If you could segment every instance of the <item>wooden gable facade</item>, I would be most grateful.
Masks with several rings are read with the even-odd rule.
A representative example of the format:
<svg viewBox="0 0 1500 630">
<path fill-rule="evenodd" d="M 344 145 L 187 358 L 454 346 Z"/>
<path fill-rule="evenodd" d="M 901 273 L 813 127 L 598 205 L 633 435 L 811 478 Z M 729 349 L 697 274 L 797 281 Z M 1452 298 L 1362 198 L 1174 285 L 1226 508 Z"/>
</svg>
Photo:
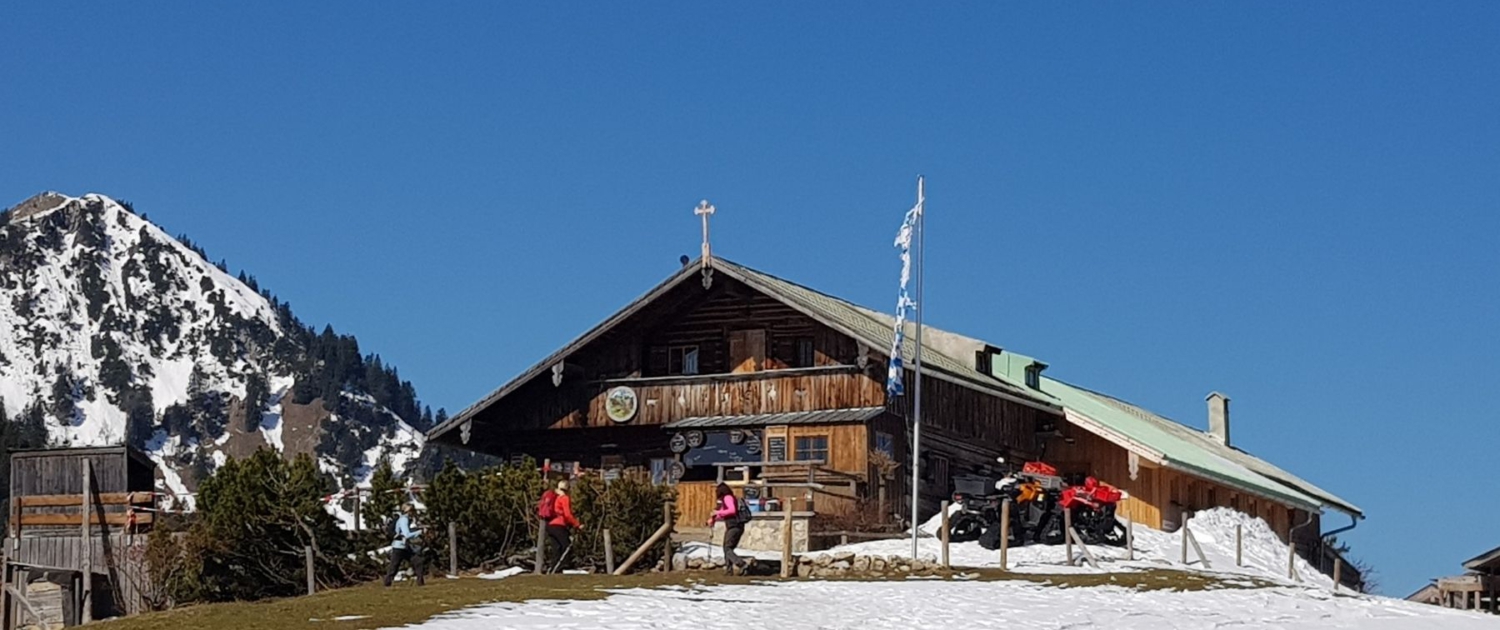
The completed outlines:
<svg viewBox="0 0 1500 630">
<path fill-rule="evenodd" d="M 847 510 L 884 499 L 886 516 L 900 514 L 909 496 L 909 468 L 901 463 L 909 460 L 910 395 L 887 401 L 885 390 L 886 357 L 884 351 L 787 301 L 721 271 L 707 289 L 687 269 L 604 324 L 431 433 L 433 439 L 501 457 L 576 462 L 588 469 L 638 469 L 678 486 L 682 522 L 697 524 L 706 518 L 721 462 L 812 461 L 816 470 L 791 472 L 772 465 L 752 467 L 753 476 L 768 478 L 780 473 L 816 476 L 819 486 L 812 501 L 820 512 Z M 1021 458 L 1037 452 L 1037 428 L 1045 417 L 1054 423 L 1058 414 L 992 395 L 948 379 L 924 378 L 924 403 L 922 501 L 926 514 L 951 492 L 950 477 L 967 472 L 990 472 L 998 457 Z M 625 390 L 634 410 L 625 419 L 610 414 L 611 398 Z"/>
<path fill-rule="evenodd" d="M 648 471 L 654 480 L 677 485 L 680 526 L 699 526 L 710 512 L 717 479 L 779 483 L 761 489 L 761 498 L 808 497 L 819 514 L 859 509 L 892 523 L 905 519 L 910 499 L 910 432 L 915 383 L 910 361 L 904 375 L 907 394 L 890 400 L 884 393 L 891 327 L 889 318 L 830 296 L 715 258 L 713 282 L 704 286 L 694 262 L 612 317 L 429 433 L 429 439 L 501 457 L 576 462 L 586 469 Z M 1263 517 L 1283 539 L 1296 539 L 1300 554 L 1321 550 L 1318 511 L 1194 473 L 1189 469 L 1132 457 L 1130 448 L 1090 433 L 1072 421 L 1059 400 L 1038 387 L 1041 363 L 1023 364 L 1024 386 L 1010 373 L 1001 378 L 1003 351 L 980 341 L 929 328 L 924 373 L 919 492 L 920 519 L 933 515 L 963 474 L 996 475 L 1001 456 L 1014 463 L 1043 457 L 1067 474 L 1087 474 L 1130 491 L 1122 511 L 1144 526 L 1175 531 L 1183 513 L 1222 505 Z M 719 465 L 733 462 L 749 464 L 743 473 Z M 796 478 L 809 482 L 793 490 L 784 482 Z"/>
</svg>

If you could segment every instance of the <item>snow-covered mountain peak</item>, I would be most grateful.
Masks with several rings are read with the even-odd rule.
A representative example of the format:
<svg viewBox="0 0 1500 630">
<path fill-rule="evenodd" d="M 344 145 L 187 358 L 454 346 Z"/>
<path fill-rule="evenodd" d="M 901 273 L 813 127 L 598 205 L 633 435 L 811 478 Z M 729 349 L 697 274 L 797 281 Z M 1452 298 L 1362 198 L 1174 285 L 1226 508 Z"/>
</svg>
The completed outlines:
<svg viewBox="0 0 1500 630">
<path fill-rule="evenodd" d="M 394 400 L 378 361 L 368 375 L 357 353 L 334 375 L 312 351 L 345 338 L 322 339 L 294 319 L 289 308 L 209 262 L 199 249 L 171 236 L 133 211 L 128 204 L 97 193 L 74 197 L 47 191 L 0 214 L 0 401 L 11 418 L 19 413 L 42 424 L 53 445 L 131 444 L 151 452 L 170 482 L 190 469 L 195 478 L 221 464 L 228 455 L 243 455 L 264 444 L 287 452 L 318 452 L 325 468 L 341 472 L 347 481 L 357 482 L 381 454 L 409 462 L 421 448 L 420 418 L 403 418 L 384 406 Z M 376 412 L 363 411 L 377 401 L 364 391 L 366 380 L 379 381 L 385 396 Z M 395 396 L 415 409 L 415 398 L 407 383 L 404 397 L 397 381 Z M 298 426 L 282 427 L 289 417 Z M 365 397 L 334 395 L 347 391 Z"/>
</svg>

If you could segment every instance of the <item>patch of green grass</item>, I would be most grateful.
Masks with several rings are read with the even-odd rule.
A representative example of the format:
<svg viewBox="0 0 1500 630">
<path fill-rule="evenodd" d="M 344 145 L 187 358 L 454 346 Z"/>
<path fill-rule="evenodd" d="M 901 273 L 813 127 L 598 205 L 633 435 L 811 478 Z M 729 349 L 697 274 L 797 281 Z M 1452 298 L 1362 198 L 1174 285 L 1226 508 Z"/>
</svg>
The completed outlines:
<svg viewBox="0 0 1500 630">
<path fill-rule="evenodd" d="M 267 601 L 200 605 L 111 621 L 104 627 L 114 630 L 175 630 L 183 628 L 202 630 L 289 630 L 303 628 L 323 630 L 369 630 L 418 623 L 443 613 L 486 603 L 552 599 L 584 600 L 605 598 L 612 589 L 718 585 L 779 581 L 773 577 L 729 577 L 713 572 L 678 572 L 627 576 L 587 575 L 516 576 L 502 581 L 434 579 L 422 588 L 403 582 L 386 590 L 377 583 L 323 592 L 310 596 Z M 1262 585 L 1248 578 L 1223 579 L 1198 573 L 1163 569 L 1115 574 L 1042 574 L 1012 573 L 995 570 L 959 571 L 947 579 L 970 579 L 984 581 L 1024 581 L 1064 588 L 1112 585 L 1143 590 L 1170 590 L 1193 591 L 1221 588 L 1245 588 L 1247 582 Z M 900 578 L 845 578 L 860 581 L 904 581 Z M 364 616 L 356 620 L 330 621 L 343 616 Z"/>
<path fill-rule="evenodd" d="M 110 621 L 109 630 L 176 630 L 184 628 L 203 630 L 277 630 L 303 628 L 326 630 L 363 630 L 398 626 L 420 622 L 442 613 L 476 605 L 495 602 L 517 602 L 536 599 L 602 599 L 610 588 L 657 588 L 666 586 L 751 581 L 747 578 L 734 578 L 698 573 L 673 573 L 628 576 L 580 575 L 518 576 L 498 581 L 474 579 L 432 579 L 423 588 L 404 582 L 387 589 L 376 583 L 322 592 L 312 596 L 263 601 L 198 605 Z M 343 616 L 366 616 L 358 620 L 328 621 Z"/>
</svg>

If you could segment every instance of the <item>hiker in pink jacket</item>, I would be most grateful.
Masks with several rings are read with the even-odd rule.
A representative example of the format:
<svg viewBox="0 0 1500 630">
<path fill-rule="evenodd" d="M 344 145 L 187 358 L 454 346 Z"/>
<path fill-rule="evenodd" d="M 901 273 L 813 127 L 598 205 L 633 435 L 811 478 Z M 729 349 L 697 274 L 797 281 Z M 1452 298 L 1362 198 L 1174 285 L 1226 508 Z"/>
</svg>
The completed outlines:
<svg viewBox="0 0 1500 630">
<path fill-rule="evenodd" d="M 741 499 L 735 496 L 727 484 L 719 483 L 716 489 L 716 493 L 719 506 L 709 519 L 708 525 L 712 527 L 716 522 L 724 522 L 726 527 L 723 540 L 723 550 L 726 562 L 726 574 L 744 574 L 749 565 L 748 561 L 735 554 L 735 549 L 743 535 L 745 526 L 751 520 L 748 505 Z"/>
</svg>

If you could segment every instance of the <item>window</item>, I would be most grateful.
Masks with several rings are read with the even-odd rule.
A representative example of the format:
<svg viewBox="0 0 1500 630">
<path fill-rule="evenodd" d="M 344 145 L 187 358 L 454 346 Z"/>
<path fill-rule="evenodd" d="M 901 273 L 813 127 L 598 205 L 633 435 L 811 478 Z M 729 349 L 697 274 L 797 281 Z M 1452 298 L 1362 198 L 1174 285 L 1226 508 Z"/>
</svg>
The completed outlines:
<svg viewBox="0 0 1500 630">
<path fill-rule="evenodd" d="M 875 432 L 875 449 L 879 452 L 885 453 L 887 455 L 894 458 L 895 454 L 894 438 L 892 434 L 881 432 Z"/>
<path fill-rule="evenodd" d="M 828 436 L 801 436 L 796 438 L 794 460 L 799 461 L 807 461 L 820 460 L 826 463 L 829 455 Z"/>
<path fill-rule="evenodd" d="M 1026 368 L 1025 380 L 1027 387 L 1034 389 L 1040 389 L 1040 371 L 1034 366 Z"/>
<path fill-rule="evenodd" d="M 811 337 L 800 337 L 795 340 L 795 367 L 814 367 L 816 360 L 814 341 Z"/>
<path fill-rule="evenodd" d="M 699 351 L 698 346 L 672 346 L 668 352 L 668 375 L 699 375 Z"/>
<path fill-rule="evenodd" d="M 670 474 L 672 459 L 658 458 L 650 459 L 650 464 L 651 478 L 653 485 L 660 485 L 667 484 L 671 482 Z"/>
</svg>

